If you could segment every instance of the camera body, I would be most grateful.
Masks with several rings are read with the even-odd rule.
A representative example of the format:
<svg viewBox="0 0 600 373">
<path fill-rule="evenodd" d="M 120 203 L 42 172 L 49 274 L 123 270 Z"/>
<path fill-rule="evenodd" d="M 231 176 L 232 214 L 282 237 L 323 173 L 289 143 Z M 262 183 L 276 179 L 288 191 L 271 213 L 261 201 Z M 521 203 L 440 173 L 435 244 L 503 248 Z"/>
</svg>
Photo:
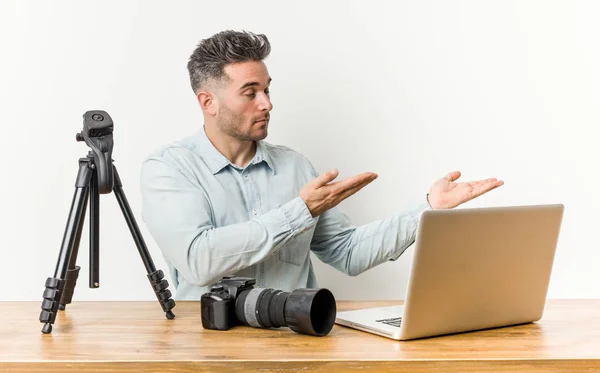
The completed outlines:
<svg viewBox="0 0 600 373">
<path fill-rule="evenodd" d="M 237 296 L 243 291 L 249 289 L 253 289 L 256 280 L 252 278 L 229 276 L 224 276 L 220 282 L 211 287 L 210 292 L 206 293 L 201 296 L 201 315 L 203 327 L 207 329 L 220 330 L 227 330 L 240 323 L 235 314 L 235 304 Z"/>
</svg>

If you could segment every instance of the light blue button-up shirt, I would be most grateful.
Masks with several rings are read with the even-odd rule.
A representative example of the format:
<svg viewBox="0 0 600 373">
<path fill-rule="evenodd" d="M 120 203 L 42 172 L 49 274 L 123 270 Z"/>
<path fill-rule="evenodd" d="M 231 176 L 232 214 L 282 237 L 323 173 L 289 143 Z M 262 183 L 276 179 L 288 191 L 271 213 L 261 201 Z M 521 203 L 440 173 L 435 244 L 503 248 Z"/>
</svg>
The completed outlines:
<svg viewBox="0 0 600 373">
<path fill-rule="evenodd" d="M 255 278 L 257 286 L 290 291 L 301 288 L 318 286 L 309 255 L 311 251 L 322 261 L 345 273 L 353 276 L 384 262 L 397 259 L 414 241 L 421 212 L 431 208 L 426 201 L 416 204 L 414 209 L 358 227 L 353 226 L 348 217 L 335 207 L 314 218 L 299 195 L 301 187 L 319 175 L 307 158 L 290 148 L 259 141 L 255 156 L 246 167 L 239 167 L 228 160 L 213 146 L 202 128 L 198 133 L 155 151 L 144 161 L 141 174 L 142 218 L 164 256 L 176 291 L 175 299 L 196 300 L 224 275 L 230 274 Z"/>
</svg>

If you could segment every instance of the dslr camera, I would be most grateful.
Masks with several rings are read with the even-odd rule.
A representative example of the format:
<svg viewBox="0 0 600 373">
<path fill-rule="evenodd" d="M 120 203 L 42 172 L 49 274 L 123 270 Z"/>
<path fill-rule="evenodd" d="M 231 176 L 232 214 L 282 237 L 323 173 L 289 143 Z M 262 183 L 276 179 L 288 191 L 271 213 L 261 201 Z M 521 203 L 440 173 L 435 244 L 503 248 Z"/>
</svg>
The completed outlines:
<svg viewBox="0 0 600 373">
<path fill-rule="evenodd" d="M 275 328 L 286 326 L 296 332 L 310 335 L 323 336 L 329 333 L 333 326 L 336 316 L 336 304 L 333 294 L 327 289 L 312 289 L 308 288 L 298 289 L 288 292 L 266 288 L 254 287 L 256 280 L 247 277 L 224 276 L 220 281 L 211 287 L 210 292 L 201 295 L 201 314 L 202 324 L 205 329 L 222 330 L 227 330 L 236 325 L 247 325 L 259 328 Z"/>
</svg>

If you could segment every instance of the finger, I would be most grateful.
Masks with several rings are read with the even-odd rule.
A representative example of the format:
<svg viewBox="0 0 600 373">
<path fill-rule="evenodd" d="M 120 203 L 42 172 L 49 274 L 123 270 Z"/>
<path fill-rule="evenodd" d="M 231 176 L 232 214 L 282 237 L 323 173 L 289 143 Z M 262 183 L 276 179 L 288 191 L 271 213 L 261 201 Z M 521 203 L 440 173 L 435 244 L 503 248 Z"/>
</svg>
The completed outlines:
<svg viewBox="0 0 600 373">
<path fill-rule="evenodd" d="M 504 184 L 503 181 L 499 180 L 499 181 L 492 182 L 484 184 L 480 184 L 474 187 L 471 193 L 472 197 L 474 198 L 494 189 Z"/>
<path fill-rule="evenodd" d="M 350 189 L 355 188 L 361 185 L 366 185 L 376 179 L 379 176 L 376 174 L 371 172 L 367 172 L 343 180 L 335 183 L 330 184 L 332 188 L 332 193 L 341 193 L 345 191 Z"/>
<path fill-rule="evenodd" d="M 335 204 L 337 205 L 338 204 L 342 201 L 356 193 L 362 189 L 372 181 L 374 180 L 374 179 L 364 183 L 356 186 L 345 190 L 337 195 Z"/>
<path fill-rule="evenodd" d="M 457 170 L 458 171 L 454 171 L 447 174 L 444 178 L 445 179 L 449 181 L 454 181 L 458 179 L 461 175 L 461 172 Z"/>
<path fill-rule="evenodd" d="M 315 187 L 318 188 L 323 186 L 326 185 L 332 181 L 338 176 L 339 172 L 336 168 L 334 168 L 322 174 L 318 177 L 313 180 L 314 184 Z"/>
<path fill-rule="evenodd" d="M 489 187 L 495 187 L 503 185 L 504 182 L 501 180 L 492 180 L 494 181 L 489 181 L 485 182 L 485 181 L 477 183 L 476 185 L 478 186 Z"/>
<path fill-rule="evenodd" d="M 478 185 L 490 183 L 495 182 L 498 180 L 495 178 L 488 178 L 488 179 L 469 182 L 468 181 L 468 185 L 473 187 Z"/>
</svg>

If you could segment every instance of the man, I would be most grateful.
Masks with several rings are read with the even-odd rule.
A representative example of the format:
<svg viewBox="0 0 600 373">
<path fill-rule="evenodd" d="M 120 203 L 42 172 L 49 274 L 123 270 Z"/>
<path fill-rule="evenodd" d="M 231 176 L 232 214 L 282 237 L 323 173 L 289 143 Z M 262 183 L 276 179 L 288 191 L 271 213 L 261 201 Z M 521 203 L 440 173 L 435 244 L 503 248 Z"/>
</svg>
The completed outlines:
<svg viewBox="0 0 600 373">
<path fill-rule="evenodd" d="M 420 215 L 424 210 L 452 208 L 501 185 L 502 181 L 491 179 L 467 183 L 455 183 L 461 173 L 454 171 L 435 183 L 422 203 L 412 210 L 359 227 L 352 226 L 349 220 L 336 206 L 374 180 L 378 175 L 368 172 L 336 182 L 338 171 L 334 169 L 319 175 L 305 157 L 287 147 L 273 145 L 263 141 L 267 136 L 272 105 L 269 93 L 271 78 L 263 60 L 270 54 L 270 44 L 266 36 L 245 32 L 224 31 L 200 42 L 190 58 L 188 65 L 192 87 L 204 116 L 204 125 L 197 133 L 151 154 L 142 166 L 141 184 L 143 199 L 143 218 L 166 260 L 176 289 L 176 299 L 197 299 L 224 275 L 232 274 L 255 278 L 258 286 L 290 291 L 301 287 L 318 287 L 309 254 L 313 251 L 319 259 L 341 271 L 353 276 L 384 262 L 397 259 L 414 241 Z"/>
</svg>

